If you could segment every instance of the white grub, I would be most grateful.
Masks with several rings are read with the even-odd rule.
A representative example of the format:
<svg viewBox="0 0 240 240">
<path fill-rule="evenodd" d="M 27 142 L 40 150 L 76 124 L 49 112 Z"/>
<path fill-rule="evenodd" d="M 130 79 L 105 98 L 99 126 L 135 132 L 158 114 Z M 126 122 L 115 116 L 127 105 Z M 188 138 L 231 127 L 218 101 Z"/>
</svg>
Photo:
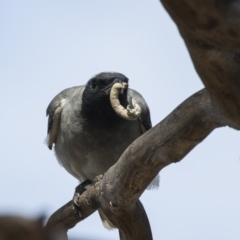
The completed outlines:
<svg viewBox="0 0 240 240">
<path fill-rule="evenodd" d="M 135 120 L 139 117 L 141 113 L 141 109 L 139 105 L 133 100 L 133 108 L 129 108 L 131 107 L 128 104 L 127 109 L 125 108 L 121 105 L 118 97 L 121 90 L 126 88 L 127 84 L 128 83 L 115 83 L 112 87 L 110 93 L 110 100 L 113 110 L 121 117 L 127 120 Z"/>
</svg>

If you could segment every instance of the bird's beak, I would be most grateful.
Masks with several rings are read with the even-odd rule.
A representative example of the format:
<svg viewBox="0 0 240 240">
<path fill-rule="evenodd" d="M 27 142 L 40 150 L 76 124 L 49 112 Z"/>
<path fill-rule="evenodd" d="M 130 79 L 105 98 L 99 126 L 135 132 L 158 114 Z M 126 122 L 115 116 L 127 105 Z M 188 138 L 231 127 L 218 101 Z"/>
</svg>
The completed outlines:
<svg viewBox="0 0 240 240">
<path fill-rule="evenodd" d="M 126 82 L 122 82 L 122 86 L 123 86 L 121 90 L 120 91 L 121 96 L 123 94 L 125 89 L 127 89 L 128 85 Z"/>
<path fill-rule="evenodd" d="M 122 84 L 122 88 L 119 93 L 122 95 L 123 94 L 125 89 L 127 89 L 128 84 L 126 83 L 128 82 L 123 82 L 121 79 L 117 78 L 113 81 L 112 88 L 115 83 L 119 83 Z"/>
<path fill-rule="evenodd" d="M 112 88 L 115 83 L 119 83 L 123 86 L 122 87 L 119 93 L 122 95 L 124 92 L 124 90 L 128 88 L 128 83 L 122 81 L 118 79 L 116 79 L 113 83 L 105 87 L 103 90 L 104 91 L 106 95 L 110 94 L 110 92 Z"/>
</svg>

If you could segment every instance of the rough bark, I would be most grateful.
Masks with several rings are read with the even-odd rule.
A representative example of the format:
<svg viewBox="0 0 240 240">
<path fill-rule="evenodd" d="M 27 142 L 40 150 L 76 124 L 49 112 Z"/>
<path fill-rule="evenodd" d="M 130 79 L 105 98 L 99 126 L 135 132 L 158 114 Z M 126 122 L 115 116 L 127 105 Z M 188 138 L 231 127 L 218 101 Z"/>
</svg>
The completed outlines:
<svg viewBox="0 0 240 240">
<path fill-rule="evenodd" d="M 161 0 L 164 6 L 177 25 L 188 49 L 196 70 L 210 94 L 211 98 L 218 108 L 228 125 L 236 129 L 240 129 L 240 96 L 239 92 L 240 86 L 240 30 L 240 1 L 238 0 L 177 0 Z"/>
<path fill-rule="evenodd" d="M 240 130 L 240 85 L 239 81 L 240 71 L 239 65 L 240 61 L 240 43 L 239 39 L 240 19 L 240 1 L 226 0 L 181 0 L 160 0 L 163 4 L 177 25 L 192 58 L 194 65 L 206 88 L 196 93 L 181 104 L 168 116 L 161 122 L 129 146 L 115 165 L 111 167 L 101 180 L 81 195 L 81 208 L 82 218 L 74 215 L 71 201 L 52 215 L 47 224 L 47 229 L 52 232 L 60 231 L 66 234 L 67 230 L 93 213 L 96 209 L 101 208 L 109 219 L 118 227 L 121 239 L 141 240 L 152 239 L 150 226 L 143 207 L 138 199 L 151 181 L 160 170 L 170 164 L 181 160 L 214 129 L 221 126 L 227 125 Z"/>
</svg>

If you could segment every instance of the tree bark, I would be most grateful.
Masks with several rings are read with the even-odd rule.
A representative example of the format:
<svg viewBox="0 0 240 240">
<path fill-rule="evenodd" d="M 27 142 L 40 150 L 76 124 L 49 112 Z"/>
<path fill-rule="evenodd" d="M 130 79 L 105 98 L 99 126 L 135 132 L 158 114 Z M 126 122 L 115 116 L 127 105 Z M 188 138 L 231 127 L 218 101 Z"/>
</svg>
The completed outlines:
<svg viewBox="0 0 240 240">
<path fill-rule="evenodd" d="M 240 96 L 239 92 L 240 86 L 240 70 L 239 66 L 240 62 L 240 11 L 240 0 L 187 0 L 160 0 L 176 24 L 185 42 L 188 49 L 196 70 L 210 94 L 211 98 L 229 126 L 239 130 L 240 128 Z"/>
<path fill-rule="evenodd" d="M 179 162 L 198 144 L 216 128 L 227 125 L 236 129 L 240 129 L 240 70 L 239 66 L 240 60 L 240 43 L 239 39 L 240 19 L 240 1 L 226 0 L 181 0 L 161 0 L 164 6 L 176 23 L 188 49 L 196 69 L 206 88 L 196 93 L 181 104 L 166 118 L 131 144 L 122 155 L 117 163 L 110 168 L 101 180 L 81 195 L 81 217 L 75 216 L 71 201 L 54 213 L 50 218 L 47 224 L 47 229 L 53 233 L 61 231 L 66 238 L 66 231 L 101 207 L 105 215 L 119 228 L 121 240 L 141 240 L 152 239 L 151 229 L 144 209 L 138 199 L 149 184 L 160 170 L 172 163 Z"/>
</svg>

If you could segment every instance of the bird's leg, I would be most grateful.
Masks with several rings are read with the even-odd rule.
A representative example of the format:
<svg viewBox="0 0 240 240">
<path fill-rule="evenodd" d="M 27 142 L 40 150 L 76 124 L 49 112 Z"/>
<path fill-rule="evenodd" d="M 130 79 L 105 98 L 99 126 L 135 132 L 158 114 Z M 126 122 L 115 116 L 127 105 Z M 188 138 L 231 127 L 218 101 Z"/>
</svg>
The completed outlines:
<svg viewBox="0 0 240 240">
<path fill-rule="evenodd" d="M 81 215 L 80 210 L 81 210 L 79 205 L 78 202 L 81 194 L 85 191 L 86 191 L 86 186 L 90 185 L 93 182 L 91 181 L 87 179 L 88 180 L 86 180 L 78 185 L 75 189 L 75 191 L 73 199 L 73 208 L 75 212 L 75 214 L 80 216 L 81 218 Z"/>
<path fill-rule="evenodd" d="M 75 193 L 79 193 L 81 195 L 85 190 L 86 192 L 86 188 L 84 188 L 92 183 L 93 182 L 88 179 L 84 181 L 78 185 L 75 189 Z"/>
</svg>

